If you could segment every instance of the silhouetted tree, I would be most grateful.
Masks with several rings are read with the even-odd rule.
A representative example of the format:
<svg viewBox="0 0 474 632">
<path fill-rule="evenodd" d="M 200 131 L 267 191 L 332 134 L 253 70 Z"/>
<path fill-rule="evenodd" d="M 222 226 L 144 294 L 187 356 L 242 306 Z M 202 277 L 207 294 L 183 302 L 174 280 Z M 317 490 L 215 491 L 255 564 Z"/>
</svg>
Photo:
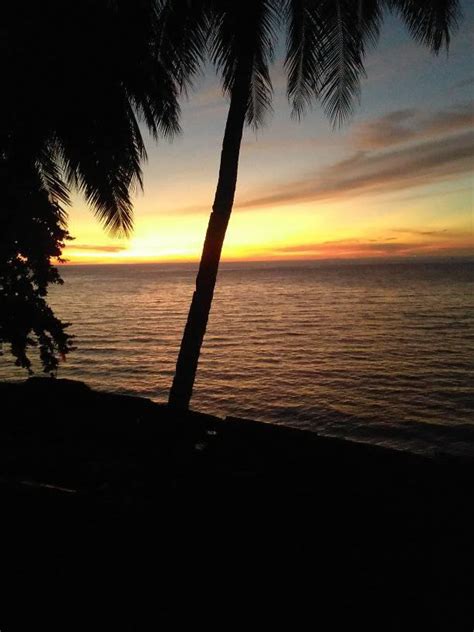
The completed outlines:
<svg viewBox="0 0 474 632">
<path fill-rule="evenodd" d="M 44 369 L 50 372 L 57 364 L 57 353 L 67 353 L 71 345 L 62 323 L 55 318 L 45 299 L 48 284 L 61 281 L 51 261 L 60 255 L 67 235 L 65 207 L 69 204 L 72 189 L 81 192 L 105 227 L 113 233 L 129 233 L 132 227 L 131 192 L 142 184 L 141 166 L 146 154 L 139 123 L 143 122 L 154 137 L 172 136 L 179 131 L 179 94 L 200 60 L 202 8 L 196 17 L 186 0 L 175 0 L 173 12 L 166 18 L 166 3 L 155 0 L 84 0 L 68 3 L 57 0 L 46 0 L 34 3 L 9 2 L 3 5 L 0 29 L 0 73 L 3 93 L 0 102 L 0 174 L 1 182 L 0 213 L 0 343 L 10 344 L 19 365 L 30 368 L 27 347 L 38 342 Z"/>
<path fill-rule="evenodd" d="M 287 50 L 285 66 L 288 77 L 288 94 L 294 116 L 299 118 L 314 98 L 320 101 L 326 113 L 334 123 L 341 123 L 352 113 L 354 99 L 359 93 L 359 81 L 364 72 L 364 58 L 367 47 L 376 43 L 385 8 L 400 15 L 416 41 L 427 46 L 436 53 L 449 44 L 450 33 L 455 29 L 459 12 L 459 2 L 455 0 L 217 0 L 202 3 L 204 12 L 211 8 L 208 43 L 211 58 L 221 75 L 224 93 L 231 98 L 223 142 L 217 188 L 205 240 L 194 293 L 182 341 L 169 400 L 171 405 L 185 409 L 189 406 L 201 348 L 209 316 L 224 238 L 233 206 L 242 133 L 246 122 L 256 128 L 261 125 L 265 114 L 271 107 L 272 89 L 269 72 L 278 28 L 283 22 L 287 29 Z"/>
<path fill-rule="evenodd" d="M 71 338 L 66 332 L 67 324 L 61 322 L 53 313 L 46 300 L 48 284 L 62 283 L 56 268 L 51 264 L 52 257 L 59 258 L 65 241 L 68 237 L 63 210 L 56 202 L 52 201 L 40 180 L 36 169 L 17 166 L 13 175 L 4 161 L 0 161 L 0 189 L 2 193 L 3 211 L 0 215 L 0 352 L 4 344 L 8 343 L 17 365 L 31 371 L 31 362 L 28 356 L 28 348 L 33 347 L 38 348 L 44 371 L 54 373 L 58 364 L 58 356 L 64 356 L 71 350 Z"/>
</svg>

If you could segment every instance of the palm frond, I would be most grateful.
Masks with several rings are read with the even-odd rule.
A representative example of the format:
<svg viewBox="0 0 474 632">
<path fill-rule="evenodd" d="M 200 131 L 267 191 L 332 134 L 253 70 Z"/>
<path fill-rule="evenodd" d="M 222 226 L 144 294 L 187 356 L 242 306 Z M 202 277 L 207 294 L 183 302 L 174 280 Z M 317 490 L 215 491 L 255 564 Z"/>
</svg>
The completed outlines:
<svg viewBox="0 0 474 632">
<path fill-rule="evenodd" d="M 287 53 L 285 64 L 288 75 L 288 85 L 287 92 L 292 108 L 292 115 L 300 118 L 314 98 L 321 100 L 326 113 L 335 125 L 341 124 L 352 114 L 354 101 L 358 98 L 360 89 L 360 77 L 365 75 L 363 61 L 366 49 L 377 41 L 381 19 L 380 1 L 374 0 L 286 0 L 285 13 L 288 25 L 287 38 Z"/>
<path fill-rule="evenodd" d="M 95 213 L 103 224 L 111 233 L 128 235 L 132 228 L 132 205 L 131 196 L 134 190 L 142 186 L 141 164 L 147 157 L 136 115 L 126 96 L 118 91 L 110 96 L 114 103 L 112 108 L 106 101 L 99 104 L 84 100 L 78 104 L 83 114 L 75 126 L 68 125 L 67 120 L 57 128 L 61 139 L 61 159 L 69 186 L 76 188 L 84 194 L 86 201 L 92 205 Z M 88 112 L 88 108 L 93 108 L 94 114 Z"/>
<path fill-rule="evenodd" d="M 279 3 L 271 0 L 243 0 L 237 3 L 229 0 L 214 3 L 214 10 L 211 16 L 209 46 L 210 57 L 221 75 L 224 93 L 231 94 L 240 68 L 245 67 L 248 73 L 247 123 L 256 128 L 263 124 L 265 115 L 271 109 L 272 89 L 269 68 L 274 56 L 274 46 L 277 28 L 280 22 Z"/>
<path fill-rule="evenodd" d="M 354 102 L 360 96 L 360 78 L 365 76 L 364 58 L 368 45 L 376 41 L 381 17 L 378 3 L 374 1 L 359 3 L 349 0 L 326 0 L 319 4 L 318 19 L 321 25 L 322 37 L 319 41 L 318 57 L 321 61 L 319 94 L 324 110 L 334 125 L 341 125 L 353 114 Z"/>
<path fill-rule="evenodd" d="M 192 85 L 194 77 L 200 72 L 206 53 L 206 46 L 209 30 L 212 9 L 210 0 L 158 0 L 157 5 L 158 28 L 154 46 L 154 52 L 159 62 L 176 83 L 180 91 L 186 92 L 188 86 Z"/>
<path fill-rule="evenodd" d="M 449 48 L 451 36 L 457 29 L 461 14 L 460 4 L 458 0 L 387 0 L 387 4 L 391 10 L 401 16 L 411 34 L 417 42 L 427 46 L 436 54 L 444 47 Z"/>
<path fill-rule="evenodd" d="M 273 90 L 269 71 L 269 67 L 274 58 L 274 42 L 276 35 L 276 28 L 279 22 L 279 16 L 276 10 L 278 3 L 262 2 L 260 18 L 255 35 L 255 44 L 250 85 L 250 92 L 247 113 L 247 122 L 255 129 L 264 124 L 266 114 L 272 111 L 272 103 Z"/>
<path fill-rule="evenodd" d="M 130 101 L 139 119 L 143 121 L 155 140 L 163 137 L 171 139 L 180 133 L 181 129 L 179 121 L 181 110 L 178 99 L 179 95 L 179 90 L 176 84 L 170 77 L 159 62 L 155 62 L 150 69 L 142 72 L 148 72 L 153 79 L 153 85 L 149 81 L 145 91 L 143 78 L 135 74 L 134 78 L 128 83 L 127 92 Z"/>
<path fill-rule="evenodd" d="M 266 117 L 272 110 L 272 98 L 273 92 L 267 60 L 257 59 L 254 61 L 250 83 L 250 90 L 247 108 L 247 122 L 255 130 L 264 125 Z"/>
<path fill-rule="evenodd" d="M 68 199 L 69 189 L 76 188 L 82 192 L 105 227 L 113 233 L 129 234 L 132 227 L 132 198 L 134 190 L 142 186 L 141 165 L 147 157 L 138 121 L 143 121 L 155 139 L 173 136 L 180 132 L 179 119 L 180 115 L 179 96 L 185 85 L 198 70 L 204 54 L 206 12 L 198 13 L 199 0 L 124 0 L 120 2 L 99 2 L 75 3 L 69 16 L 59 9 L 59 0 L 48 0 L 45 15 L 38 10 L 28 32 L 33 46 L 41 31 L 41 46 L 36 46 L 45 59 L 37 62 L 55 77 L 61 77 L 61 97 L 38 90 L 34 91 L 34 99 L 41 95 L 38 103 L 28 104 L 30 112 L 40 114 L 30 123 L 40 150 L 37 161 L 38 172 L 52 196 L 61 201 Z M 59 35 L 49 40 L 43 33 L 53 31 Z M 87 33 L 87 47 L 82 44 Z M 170 14 L 164 21 L 165 9 Z M 67 19 L 68 26 L 61 24 Z"/>
<path fill-rule="evenodd" d="M 65 212 L 60 203 L 69 206 L 71 204 L 69 188 L 64 176 L 60 161 L 58 161 L 59 147 L 56 139 L 49 139 L 41 148 L 36 159 L 35 166 L 42 185 L 50 197 L 57 203 L 60 210 L 60 220 L 65 225 L 67 217 Z"/>
<path fill-rule="evenodd" d="M 321 36 L 320 30 L 321 25 L 317 18 L 317 12 L 314 0 L 286 0 L 285 5 L 285 16 L 287 23 L 287 52 L 285 62 L 285 67 L 288 77 L 287 95 L 292 107 L 292 115 L 299 119 L 317 94 L 320 86 L 320 75 L 321 61 L 318 56 L 319 52 L 318 42 Z"/>
<path fill-rule="evenodd" d="M 112 49 L 108 54 L 106 71 L 114 88 L 122 88 L 126 93 L 138 116 L 145 124 L 156 140 L 161 136 L 172 137 L 180 132 L 179 120 L 180 110 L 178 99 L 182 81 L 196 69 L 187 68 L 178 63 L 177 51 L 189 48 L 190 42 L 184 40 L 183 29 L 186 33 L 195 31 L 190 24 L 192 17 L 185 11 L 182 16 L 182 31 L 177 28 L 177 12 L 181 3 L 196 3 L 196 0 L 143 0 L 139 2 L 121 2 L 118 6 L 112 28 L 113 38 Z M 174 18 L 174 23 L 165 17 L 170 11 Z"/>
</svg>

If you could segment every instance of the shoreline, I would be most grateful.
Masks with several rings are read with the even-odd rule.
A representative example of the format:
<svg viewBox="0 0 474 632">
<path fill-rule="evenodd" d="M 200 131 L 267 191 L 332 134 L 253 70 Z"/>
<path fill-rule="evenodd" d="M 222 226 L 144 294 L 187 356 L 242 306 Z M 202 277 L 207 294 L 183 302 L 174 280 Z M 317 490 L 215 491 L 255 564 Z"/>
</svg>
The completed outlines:
<svg viewBox="0 0 474 632">
<path fill-rule="evenodd" d="M 247 602 L 265 586 L 286 593 L 285 601 L 299 612 L 329 610 L 334 621 L 368 622 L 374 617 L 382 630 L 419 629 L 461 629 L 469 620 L 472 601 L 472 491 L 474 487 L 474 462 L 470 459 L 427 457 L 320 435 L 288 427 L 230 418 L 225 420 L 195 412 L 179 414 L 149 400 L 94 391 L 81 382 L 38 378 L 16 385 L 0 383 L 3 418 L 0 428 L 1 450 L 0 495 L 4 512 L 3 558 L 7 576 L 17 582 L 47 582 L 49 588 L 84 576 L 99 573 L 106 585 L 145 583 L 145 568 L 152 564 L 169 583 L 148 605 L 163 612 L 174 598 L 181 606 L 207 589 L 199 578 L 204 568 L 218 578 L 218 600 L 212 608 L 235 608 L 236 590 L 245 592 Z M 311 590 L 305 603 L 291 592 L 297 584 L 298 591 Z M 172 589 L 176 581 L 185 583 L 177 594 Z M 106 567 L 99 561 L 106 555 Z"/>
<path fill-rule="evenodd" d="M 223 418 L 196 411 L 176 411 L 146 398 L 93 390 L 84 383 L 76 380 L 34 377 L 21 382 L 0 382 L 0 397 L 3 404 L 4 418 L 0 430 L 4 450 L 22 450 L 27 444 L 34 453 L 51 444 L 73 451 L 75 442 L 84 449 L 88 443 L 101 442 L 105 449 L 109 438 L 111 449 L 122 442 L 133 441 L 138 445 L 153 440 L 162 450 L 167 442 L 177 446 L 180 442 L 186 454 L 198 454 L 215 466 L 222 461 L 221 453 L 233 453 L 233 467 L 238 469 L 244 463 L 250 464 L 254 471 L 261 471 L 257 460 L 270 458 L 279 462 L 280 468 L 284 462 L 307 464 L 314 458 L 329 464 L 329 457 L 338 459 L 341 467 L 355 466 L 372 467 L 403 467 L 435 469 L 444 467 L 465 472 L 474 471 L 474 458 L 439 452 L 421 454 L 366 442 L 324 435 L 294 426 L 275 424 L 230 416 Z"/>
</svg>

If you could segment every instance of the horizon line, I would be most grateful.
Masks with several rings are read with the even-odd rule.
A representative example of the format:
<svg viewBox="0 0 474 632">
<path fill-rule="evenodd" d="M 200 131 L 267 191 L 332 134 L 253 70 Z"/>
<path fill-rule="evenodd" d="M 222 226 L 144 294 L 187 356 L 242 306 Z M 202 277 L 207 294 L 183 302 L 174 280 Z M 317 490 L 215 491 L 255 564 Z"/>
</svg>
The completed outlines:
<svg viewBox="0 0 474 632">
<path fill-rule="evenodd" d="M 451 260 L 474 261 L 474 253 L 472 254 L 432 254 L 397 255 L 385 256 L 377 255 L 366 257 L 309 257 L 279 258 L 267 259 L 263 258 L 249 259 L 236 258 L 222 259 L 221 263 L 225 264 L 230 263 L 261 263 L 323 263 L 327 262 L 331 263 L 350 262 L 354 263 L 399 262 L 431 261 L 436 260 L 442 261 Z M 131 265 L 184 265 L 199 264 L 200 260 L 198 257 L 193 259 L 128 261 L 124 260 L 118 261 L 109 260 L 97 261 L 68 261 L 56 262 L 55 265 L 59 267 L 108 266 Z"/>
</svg>

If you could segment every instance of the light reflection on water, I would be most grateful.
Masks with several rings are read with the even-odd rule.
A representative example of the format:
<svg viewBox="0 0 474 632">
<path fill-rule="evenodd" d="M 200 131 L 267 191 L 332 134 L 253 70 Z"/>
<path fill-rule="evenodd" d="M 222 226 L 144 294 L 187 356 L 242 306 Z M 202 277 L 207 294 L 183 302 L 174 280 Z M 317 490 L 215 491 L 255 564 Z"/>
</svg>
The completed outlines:
<svg viewBox="0 0 474 632">
<path fill-rule="evenodd" d="M 474 435 L 472 423 L 472 372 L 474 341 L 472 302 L 473 263 L 447 263 L 321 264 L 309 262 L 294 264 L 223 264 L 195 386 L 193 408 L 225 416 L 232 415 L 300 426 L 321 432 L 418 450 L 469 451 Z M 50 295 L 59 315 L 73 324 L 77 348 L 60 370 L 59 376 L 83 380 L 95 388 L 166 400 L 194 283 L 194 266 L 123 265 L 62 267 L 65 284 Z M 17 379 L 23 375 L 6 356 L 0 359 L 0 378 Z"/>
</svg>

